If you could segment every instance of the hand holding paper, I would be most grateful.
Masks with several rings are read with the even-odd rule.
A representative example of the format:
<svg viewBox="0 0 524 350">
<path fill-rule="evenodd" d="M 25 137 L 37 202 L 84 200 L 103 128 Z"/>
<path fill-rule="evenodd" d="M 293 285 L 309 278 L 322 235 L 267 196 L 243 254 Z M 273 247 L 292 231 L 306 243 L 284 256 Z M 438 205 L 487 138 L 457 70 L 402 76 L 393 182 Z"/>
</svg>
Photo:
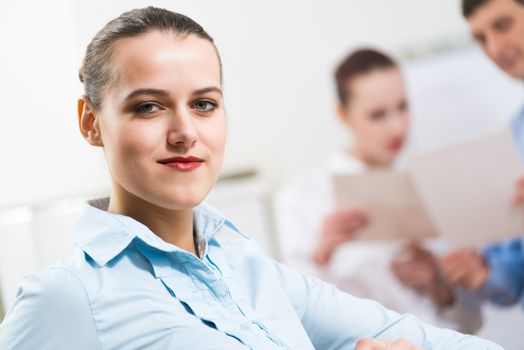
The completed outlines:
<svg viewBox="0 0 524 350">
<path fill-rule="evenodd" d="M 426 249 L 416 242 L 411 242 L 408 246 L 395 257 L 391 263 L 391 267 L 398 280 L 406 286 L 430 297 L 434 300 L 435 304 L 442 308 L 447 306 L 453 303 L 453 293 L 445 282 L 441 275 L 439 260 L 433 253 Z"/>
<path fill-rule="evenodd" d="M 521 176 L 516 179 L 515 184 L 515 192 L 513 198 L 513 204 L 516 205 L 520 205 L 524 204 L 524 175 Z"/>
<path fill-rule="evenodd" d="M 489 269 L 487 264 L 483 257 L 479 253 L 472 249 L 460 249 L 445 256 L 442 260 L 442 268 L 443 274 L 449 284 L 466 289 L 477 289 L 486 283 L 489 273 Z"/>
<path fill-rule="evenodd" d="M 361 175 L 341 175 L 334 178 L 336 196 L 339 207 L 359 205 L 369 212 L 370 224 L 364 229 L 360 230 L 356 238 L 369 240 L 428 237 L 436 233 L 444 237 L 451 247 L 480 247 L 503 239 L 524 232 L 524 169 L 508 129 L 483 138 L 421 155 L 411 159 L 407 172 L 371 171 Z M 517 179 L 516 189 L 512 183 Z"/>
<path fill-rule="evenodd" d="M 363 210 L 354 206 L 353 208 L 342 209 L 326 217 L 323 222 L 321 235 L 314 254 L 314 261 L 319 265 L 324 265 L 328 263 L 332 254 L 336 247 L 342 243 L 352 239 L 358 230 L 366 226 L 368 219 L 367 213 Z"/>
</svg>

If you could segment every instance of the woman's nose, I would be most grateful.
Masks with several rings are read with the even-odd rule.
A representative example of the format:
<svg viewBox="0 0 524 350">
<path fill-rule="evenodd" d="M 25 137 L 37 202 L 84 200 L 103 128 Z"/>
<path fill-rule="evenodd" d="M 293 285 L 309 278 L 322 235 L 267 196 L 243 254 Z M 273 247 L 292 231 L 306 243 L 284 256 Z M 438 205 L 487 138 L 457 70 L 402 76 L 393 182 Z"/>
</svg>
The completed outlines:
<svg viewBox="0 0 524 350">
<path fill-rule="evenodd" d="M 193 118 L 190 112 L 185 110 L 177 110 L 172 114 L 170 122 L 168 137 L 167 141 L 171 146 L 178 147 L 190 148 L 197 142 L 198 138 Z"/>
<path fill-rule="evenodd" d="M 406 117 L 403 115 L 398 115 L 394 118 L 390 118 L 389 128 L 392 132 L 398 134 L 402 134 L 405 130 L 408 122 Z"/>
<path fill-rule="evenodd" d="M 504 38 L 501 33 L 498 35 L 492 35 L 487 37 L 486 40 L 486 52 L 487 50 L 489 56 L 494 57 L 497 61 L 501 59 L 504 53 L 505 44 L 503 40 Z"/>
</svg>

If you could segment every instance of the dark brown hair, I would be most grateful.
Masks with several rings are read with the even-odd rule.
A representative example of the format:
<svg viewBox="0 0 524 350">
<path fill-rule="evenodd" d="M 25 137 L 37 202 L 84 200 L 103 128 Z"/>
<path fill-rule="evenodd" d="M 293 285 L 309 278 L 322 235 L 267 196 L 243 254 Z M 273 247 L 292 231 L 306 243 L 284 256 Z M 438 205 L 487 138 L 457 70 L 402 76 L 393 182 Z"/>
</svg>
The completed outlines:
<svg viewBox="0 0 524 350">
<path fill-rule="evenodd" d="M 102 102 L 102 95 L 104 90 L 111 82 L 114 77 L 111 65 L 111 59 L 114 44 L 120 39 L 140 36 L 153 31 L 169 32 L 178 35 L 186 36 L 195 35 L 214 44 L 212 37 L 197 23 L 187 16 L 164 9 L 153 7 L 146 7 L 129 11 L 110 21 L 97 33 L 88 46 L 79 73 L 79 79 L 84 85 L 84 93 L 89 99 L 94 109 L 100 109 Z M 217 54 L 220 62 L 220 57 L 217 49 Z"/>
<path fill-rule="evenodd" d="M 378 69 L 397 68 L 398 66 L 394 60 L 388 56 L 378 51 L 371 49 L 359 49 L 349 55 L 340 63 L 335 72 L 335 79 L 339 101 L 341 104 L 346 105 L 349 103 L 350 91 L 348 91 L 348 86 L 351 80 L 358 76 L 364 75 Z"/>
<path fill-rule="evenodd" d="M 462 13 L 465 18 L 469 18 L 478 8 L 482 6 L 490 0 L 462 0 Z M 515 0 L 518 4 L 524 5 L 524 0 Z"/>
</svg>

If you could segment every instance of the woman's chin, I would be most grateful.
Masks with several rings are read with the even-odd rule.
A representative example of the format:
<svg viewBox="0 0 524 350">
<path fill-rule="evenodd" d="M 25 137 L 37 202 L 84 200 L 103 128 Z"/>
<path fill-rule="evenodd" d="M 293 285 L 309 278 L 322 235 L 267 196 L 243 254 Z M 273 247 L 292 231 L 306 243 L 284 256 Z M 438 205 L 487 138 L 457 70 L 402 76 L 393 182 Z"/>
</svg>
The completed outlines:
<svg viewBox="0 0 524 350">
<path fill-rule="evenodd" d="M 171 210 L 185 210 L 192 209 L 196 207 L 202 203 L 205 199 L 209 191 L 187 191 L 176 191 L 169 193 L 163 193 L 157 197 L 157 201 L 161 207 Z"/>
<path fill-rule="evenodd" d="M 163 198 L 157 202 L 157 206 L 159 206 L 165 209 L 177 211 L 182 210 L 189 210 L 195 208 L 203 202 L 204 198 L 198 197 L 186 197 L 184 198 Z"/>
</svg>

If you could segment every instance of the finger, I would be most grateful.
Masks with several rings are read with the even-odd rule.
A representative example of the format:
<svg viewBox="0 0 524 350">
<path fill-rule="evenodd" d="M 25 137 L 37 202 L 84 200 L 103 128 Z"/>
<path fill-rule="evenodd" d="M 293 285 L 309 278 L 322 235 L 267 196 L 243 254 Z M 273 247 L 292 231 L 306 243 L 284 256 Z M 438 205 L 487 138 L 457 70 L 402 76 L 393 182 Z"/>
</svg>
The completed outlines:
<svg viewBox="0 0 524 350">
<path fill-rule="evenodd" d="M 386 350 L 421 350 L 421 348 L 420 348 L 406 340 L 407 339 L 400 339 L 396 340 L 389 344 L 386 348 Z"/>
<path fill-rule="evenodd" d="M 458 266 L 462 265 L 470 254 L 471 254 L 471 250 L 467 249 L 461 249 L 448 254 L 439 260 L 441 261 L 440 265 L 444 273 L 449 273 L 453 270 Z"/>
<path fill-rule="evenodd" d="M 487 279 L 487 275 L 484 274 L 480 272 L 473 275 L 468 279 L 467 283 L 468 283 L 467 287 L 470 289 L 477 289 L 484 285 L 486 283 Z"/>
<path fill-rule="evenodd" d="M 364 227 L 366 223 L 365 221 L 351 220 L 353 221 L 343 222 L 337 223 L 330 226 L 328 230 L 334 233 L 338 234 L 351 235 L 355 234 L 358 230 Z"/>
<path fill-rule="evenodd" d="M 313 260 L 316 264 L 320 266 L 324 266 L 327 265 L 330 259 L 331 255 L 331 250 L 327 249 L 317 249 L 313 255 Z"/>
<path fill-rule="evenodd" d="M 417 251 L 420 249 L 422 249 L 422 244 L 419 239 L 413 239 L 409 241 L 408 246 L 411 249 Z"/>
<path fill-rule="evenodd" d="M 367 219 L 369 215 L 365 209 L 358 207 L 351 207 L 339 212 L 338 211 L 338 215 L 346 219 L 355 218 L 363 219 L 363 220 Z"/>
<path fill-rule="evenodd" d="M 340 228 L 343 228 L 347 226 L 353 226 L 368 221 L 364 218 L 359 216 L 346 216 L 338 214 L 333 215 L 335 216 L 328 217 L 325 223 L 326 227 L 328 227 L 336 230 L 340 230 Z"/>
<path fill-rule="evenodd" d="M 462 261 L 462 259 L 452 259 L 454 260 L 448 259 L 450 260 L 444 261 L 441 265 L 441 271 L 443 276 L 449 281 L 455 280 L 462 272 L 462 271 L 464 267 Z"/>
<path fill-rule="evenodd" d="M 355 350 L 385 350 L 388 344 L 388 342 L 386 341 L 373 339 L 363 338 L 358 341 L 356 345 Z"/>
<path fill-rule="evenodd" d="M 524 200 L 524 176 L 521 176 L 516 179 L 514 183 L 515 187 L 515 193 L 513 197 L 512 203 L 515 204 L 521 204 Z"/>
<path fill-rule="evenodd" d="M 519 187 L 520 186 L 524 187 L 524 175 L 522 175 L 518 177 L 515 181 L 515 186 Z"/>
<path fill-rule="evenodd" d="M 445 276 L 448 283 L 462 287 L 466 287 L 466 280 L 469 272 L 467 270 L 463 269 L 458 269 Z"/>
<path fill-rule="evenodd" d="M 512 204 L 514 205 L 518 205 L 523 203 L 524 201 L 524 190 L 522 190 L 520 191 L 515 193 L 512 199 Z"/>
<path fill-rule="evenodd" d="M 367 224 L 367 221 L 365 220 L 360 219 L 358 220 L 354 220 L 350 222 L 348 222 L 344 225 L 343 226 L 343 230 L 347 232 L 348 233 L 353 233 L 353 232 L 362 228 Z"/>
<path fill-rule="evenodd" d="M 336 233 L 331 235 L 329 238 L 328 242 L 327 242 L 330 247 L 336 247 L 351 240 L 356 234 L 355 232 L 355 235 L 351 234 L 349 234 L 346 232 L 338 232 Z"/>
<path fill-rule="evenodd" d="M 342 227 L 358 225 L 358 224 L 366 222 L 367 221 L 363 218 L 359 217 L 342 217 L 344 218 L 340 218 L 332 223 L 333 226 L 338 227 Z"/>
<path fill-rule="evenodd" d="M 396 277 L 403 282 L 407 282 L 410 278 L 409 269 L 407 269 L 403 266 L 398 266 L 392 265 L 391 267 Z"/>
<path fill-rule="evenodd" d="M 455 263 L 456 265 L 457 260 L 461 259 L 461 254 L 463 253 L 457 252 L 453 252 L 444 256 L 440 259 L 441 263 L 441 265 L 445 270 L 454 265 Z"/>
</svg>

